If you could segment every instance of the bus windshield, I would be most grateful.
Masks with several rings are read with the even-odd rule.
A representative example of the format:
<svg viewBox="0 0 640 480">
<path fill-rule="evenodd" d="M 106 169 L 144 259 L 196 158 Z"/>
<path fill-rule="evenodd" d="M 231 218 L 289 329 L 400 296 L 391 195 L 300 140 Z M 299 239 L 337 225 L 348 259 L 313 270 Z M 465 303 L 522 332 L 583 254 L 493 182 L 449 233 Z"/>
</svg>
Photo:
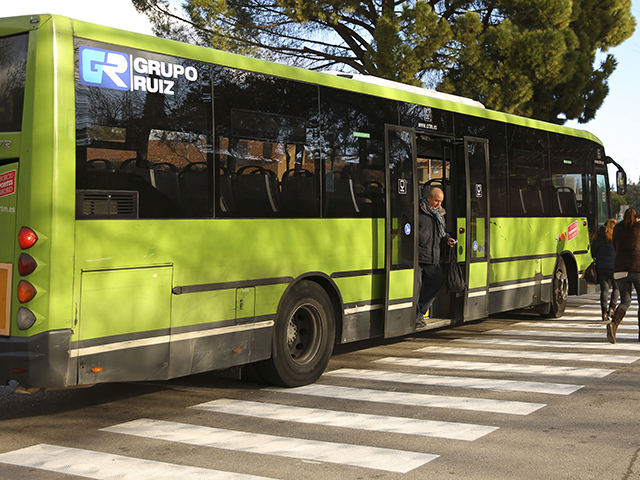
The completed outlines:
<svg viewBox="0 0 640 480">
<path fill-rule="evenodd" d="M 0 38 L 0 132 L 17 132 L 21 130 L 24 97 L 27 57 L 28 34 Z"/>
</svg>

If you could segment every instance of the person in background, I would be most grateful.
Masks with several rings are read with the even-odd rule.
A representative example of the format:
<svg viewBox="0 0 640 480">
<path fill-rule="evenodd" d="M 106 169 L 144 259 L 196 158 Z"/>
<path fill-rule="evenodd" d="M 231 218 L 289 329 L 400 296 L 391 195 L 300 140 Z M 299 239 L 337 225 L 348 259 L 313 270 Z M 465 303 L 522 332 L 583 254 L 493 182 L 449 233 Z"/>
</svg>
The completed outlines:
<svg viewBox="0 0 640 480">
<path fill-rule="evenodd" d="M 614 262 L 616 254 L 612 242 L 613 230 L 617 223 L 615 219 L 608 219 L 598 230 L 593 236 L 591 248 L 592 256 L 595 261 L 596 271 L 600 288 L 600 301 L 602 316 L 602 321 L 608 322 L 614 313 L 619 296 L 619 290 L 613 277 L 614 271 Z"/>
<path fill-rule="evenodd" d="M 416 327 L 421 328 L 425 326 L 424 316 L 431 306 L 436 296 L 444 283 L 444 279 L 440 265 L 440 245 L 444 240 L 451 248 L 458 242 L 446 232 L 446 226 L 444 218 L 445 212 L 441 205 L 444 198 L 444 192 L 438 187 L 432 187 L 427 197 L 421 200 L 419 214 L 419 228 L 418 232 L 419 240 L 418 255 L 419 269 L 418 288 L 419 294 L 418 298 Z"/>
<path fill-rule="evenodd" d="M 637 211 L 631 208 L 625 212 L 623 222 L 615 226 L 612 239 L 616 254 L 614 264 L 614 277 L 619 289 L 621 302 L 614 312 L 611 322 L 607 324 L 607 339 L 612 343 L 616 343 L 616 337 L 617 329 L 631 304 L 631 289 L 636 288 L 636 295 L 640 290 L 640 227 Z M 638 312 L 640 328 L 640 308 Z"/>
</svg>

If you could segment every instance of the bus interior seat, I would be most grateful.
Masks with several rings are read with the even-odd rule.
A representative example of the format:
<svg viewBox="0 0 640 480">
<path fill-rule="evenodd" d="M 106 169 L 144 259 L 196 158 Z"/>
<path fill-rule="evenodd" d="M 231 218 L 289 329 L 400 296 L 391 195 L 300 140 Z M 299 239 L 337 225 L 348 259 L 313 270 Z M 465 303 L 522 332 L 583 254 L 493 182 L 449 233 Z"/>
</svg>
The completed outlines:
<svg viewBox="0 0 640 480">
<path fill-rule="evenodd" d="M 140 177 L 155 188 L 156 186 L 155 176 L 150 162 L 144 159 L 137 157 L 125 160 L 120 166 L 120 170 L 128 174 L 136 175 Z"/>
<path fill-rule="evenodd" d="M 115 168 L 112 162 L 109 160 L 101 158 L 94 158 L 96 159 L 89 160 L 86 164 L 87 170 L 107 172 L 115 172 Z M 97 166 L 101 165 L 101 167 Z"/>
<path fill-rule="evenodd" d="M 544 204 L 540 188 L 533 186 L 519 187 L 519 194 L 523 208 L 523 210 L 526 215 L 537 216 L 541 216 L 545 214 Z"/>
<path fill-rule="evenodd" d="M 225 167 L 219 165 L 218 186 L 218 190 L 219 206 L 222 212 L 235 212 L 236 208 L 233 191 L 234 176 L 227 171 Z"/>
<path fill-rule="evenodd" d="M 185 209 L 192 210 L 200 208 L 208 203 L 208 175 L 207 164 L 204 162 L 195 162 L 187 165 L 179 175 L 179 181 L 181 193 L 182 204 Z"/>
<path fill-rule="evenodd" d="M 152 173 L 154 177 L 156 188 L 161 192 L 179 204 L 181 203 L 180 171 L 174 164 L 166 162 L 152 163 Z"/>
<path fill-rule="evenodd" d="M 333 180 L 333 191 L 326 191 L 324 210 L 326 216 L 334 217 L 347 216 L 351 216 L 360 213 L 360 209 L 356 195 L 355 186 L 352 179 L 347 173 L 341 172 L 335 172 Z"/>
<path fill-rule="evenodd" d="M 311 172 L 305 169 L 289 169 L 283 175 L 281 183 L 282 191 L 282 205 L 285 212 L 298 215 L 313 215 L 317 214 L 318 208 L 318 192 L 317 177 Z"/>
<path fill-rule="evenodd" d="M 566 216 L 579 216 L 579 211 L 575 193 L 573 189 L 569 187 L 559 187 L 556 189 L 558 197 L 561 213 Z"/>
<path fill-rule="evenodd" d="M 236 173 L 234 190 L 236 205 L 239 211 L 247 214 L 258 213 L 262 214 L 267 213 L 274 213 L 279 211 L 276 193 L 274 190 L 275 183 L 272 175 L 268 173 L 268 170 L 262 167 L 254 165 L 241 167 Z"/>
</svg>

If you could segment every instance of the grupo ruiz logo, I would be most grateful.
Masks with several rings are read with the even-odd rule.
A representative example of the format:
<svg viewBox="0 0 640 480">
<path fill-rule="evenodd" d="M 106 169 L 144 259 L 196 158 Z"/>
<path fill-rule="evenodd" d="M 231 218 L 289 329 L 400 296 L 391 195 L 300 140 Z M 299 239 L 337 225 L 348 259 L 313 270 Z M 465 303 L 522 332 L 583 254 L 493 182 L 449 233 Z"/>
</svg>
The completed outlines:
<svg viewBox="0 0 640 480">
<path fill-rule="evenodd" d="M 195 67 L 149 59 L 139 56 L 135 57 L 121 52 L 94 48 L 84 46 L 79 48 L 80 66 L 80 82 L 85 85 L 121 90 L 140 91 L 173 95 L 176 80 L 183 77 L 190 81 L 197 81 L 198 73 Z"/>
</svg>

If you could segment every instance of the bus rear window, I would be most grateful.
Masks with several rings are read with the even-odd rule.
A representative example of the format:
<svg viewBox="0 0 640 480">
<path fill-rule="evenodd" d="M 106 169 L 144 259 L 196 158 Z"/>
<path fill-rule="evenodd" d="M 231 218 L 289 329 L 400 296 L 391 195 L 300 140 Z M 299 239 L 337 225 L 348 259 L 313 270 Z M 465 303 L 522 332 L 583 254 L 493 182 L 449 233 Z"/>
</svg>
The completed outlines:
<svg viewBox="0 0 640 480">
<path fill-rule="evenodd" d="M 25 85 L 27 58 L 28 34 L 24 34 L 10 37 L 0 38 L 0 132 L 17 132 L 21 130 Z"/>
</svg>

